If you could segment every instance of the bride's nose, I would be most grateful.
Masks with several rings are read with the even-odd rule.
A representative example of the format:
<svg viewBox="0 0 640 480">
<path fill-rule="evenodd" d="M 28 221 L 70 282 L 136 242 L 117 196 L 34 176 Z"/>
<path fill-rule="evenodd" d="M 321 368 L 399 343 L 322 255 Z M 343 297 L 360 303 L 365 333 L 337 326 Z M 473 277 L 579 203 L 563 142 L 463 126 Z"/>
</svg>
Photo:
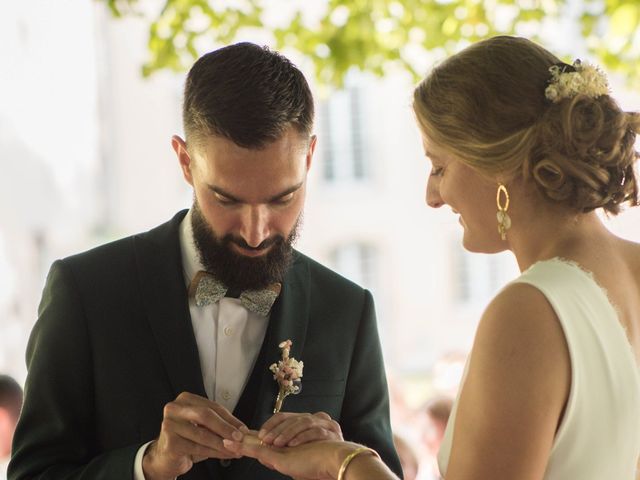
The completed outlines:
<svg viewBox="0 0 640 480">
<path fill-rule="evenodd" d="M 429 176 L 427 183 L 426 192 L 426 204 L 432 208 L 439 208 L 444 205 L 444 201 L 442 199 L 440 195 L 439 189 L 434 180 L 432 176 Z"/>
</svg>

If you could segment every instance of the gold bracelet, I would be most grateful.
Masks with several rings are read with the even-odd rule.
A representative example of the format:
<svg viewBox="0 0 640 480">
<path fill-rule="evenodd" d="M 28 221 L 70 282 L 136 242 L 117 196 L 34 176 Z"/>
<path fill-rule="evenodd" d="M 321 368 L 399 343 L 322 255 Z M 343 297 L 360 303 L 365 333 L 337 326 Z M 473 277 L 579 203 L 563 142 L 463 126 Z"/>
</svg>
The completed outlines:
<svg viewBox="0 0 640 480">
<path fill-rule="evenodd" d="M 366 447 L 362 447 L 355 450 L 348 455 L 347 456 L 342 463 L 340 468 L 338 474 L 337 480 L 343 480 L 344 475 L 347 468 L 351 461 L 357 456 L 363 453 L 367 452 L 371 453 L 377 457 L 380 458 L 377 452 L 370 448 Z"/>
</svg>

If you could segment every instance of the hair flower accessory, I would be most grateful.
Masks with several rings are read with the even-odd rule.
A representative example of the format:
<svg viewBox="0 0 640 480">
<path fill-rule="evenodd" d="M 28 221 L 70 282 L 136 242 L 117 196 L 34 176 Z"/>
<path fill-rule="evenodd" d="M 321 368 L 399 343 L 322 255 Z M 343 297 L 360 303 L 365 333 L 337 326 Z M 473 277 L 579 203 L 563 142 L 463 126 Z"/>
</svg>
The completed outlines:
<svg viewBox="0 0 640 480">
<path fill-rule="evenodd" d="M 301 379 L 303 375 L 303 362 L 289 356 L 290 350 L 292 345 L 292 341 L 288 339 L 279 344 L 279 348 L 282 350 L 281 355 L 281 360 L 271 365 L 268 369 L 274 374 L 273 377 L 277 382 L 279 386 L 279 391 L 276 400 L 274 411 L 273 413 L 277 413 L 281 410 L 285 397 L 291 394 L 297 394 L 301 392 L 302 388 L 301 383 Z"/>
<path fill-rule="evenodd" d="M 550 67 L 549 70 L 551 77 L 545 90 L 545 94 L 546 98 L 554 103 L 557 103 L 566 98 L 572 98 L 579 94 L 594 98 L 610 93 L 607 77 L 598 67 L 587 62 L 583 62 L 578 59 L 572 65 L 562 64 L 557 64 Z"/>
</svg>

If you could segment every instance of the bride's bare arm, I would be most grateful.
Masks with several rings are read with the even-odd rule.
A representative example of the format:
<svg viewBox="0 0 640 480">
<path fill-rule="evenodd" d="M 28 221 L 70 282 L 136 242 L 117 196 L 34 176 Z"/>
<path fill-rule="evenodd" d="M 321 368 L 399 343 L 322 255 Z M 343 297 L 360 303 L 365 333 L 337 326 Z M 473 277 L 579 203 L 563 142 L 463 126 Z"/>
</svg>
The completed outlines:
<svg viewBox="0 0 640 480">
<path fill-rule="evenodd" d="M 259 440 L 246 436 L 244 442 L 224 441 L 225 447 L 233 453 L 255 458 L 267 467 L 295 478 L 309 480 L 336 480 L 341 467 L 346 458 L 355 451 L 363 447 L 352 442 L 331 441 L 314 442 L 294 447 L 278 448 L 260 444 Z M 351 459 L 341 480 L 397 480 L 397 478 L 379 458 L 376 454 L 369 452 L 362 452 Z"/>
<path fill-rule="evenodd" d="M 381 461 L 379 457 L 371 455 L 359 455 L 350 462 L 348 467 L 342 480 L 398 480 L 397 476 L 391 472 L 384 462 Z"/>
<path fill-rule="evenodd" d="M 460 394 L 450 457 L 445 476 L 446 480 L 468 480 L 482 478 L 517 478 L 521 480 L 539 480 L 543 478 L 555 435 L 569 394 L 571 377 L 570 358 L 562 328 L 553 309 L 541 292 L 530 285 L 517 283 L 506 288 L 492 301 L 480 321 L 471 355 L 467 376 Z"/>
</svg>

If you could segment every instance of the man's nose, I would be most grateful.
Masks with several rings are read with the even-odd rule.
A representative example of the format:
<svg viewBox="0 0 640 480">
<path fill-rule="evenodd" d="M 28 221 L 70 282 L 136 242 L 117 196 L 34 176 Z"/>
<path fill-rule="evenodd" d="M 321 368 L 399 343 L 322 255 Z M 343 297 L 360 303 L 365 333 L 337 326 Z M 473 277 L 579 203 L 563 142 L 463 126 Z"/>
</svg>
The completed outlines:
<svg viewBox="0 0 640 480">
<path fill-rule="evenodd" d="M 442 199 L 440 195 L 439 189 L 432 177 L 430 176 L 427 182 L 426 193 L 426 202 L 430 207 L 435 208 L 439 208 L 444 205 L 444 201 Z"/>
<path fill-rule="evenodd" d="M 269 212 L 267 207 L 263 205 L 248 205 L 245 212 L 243 212 L 241 231 L 241 235 L 249 246 L 256 248 L 265 240 L 269 237 L 270 232 L 269 227 Z"/>
</svg>

